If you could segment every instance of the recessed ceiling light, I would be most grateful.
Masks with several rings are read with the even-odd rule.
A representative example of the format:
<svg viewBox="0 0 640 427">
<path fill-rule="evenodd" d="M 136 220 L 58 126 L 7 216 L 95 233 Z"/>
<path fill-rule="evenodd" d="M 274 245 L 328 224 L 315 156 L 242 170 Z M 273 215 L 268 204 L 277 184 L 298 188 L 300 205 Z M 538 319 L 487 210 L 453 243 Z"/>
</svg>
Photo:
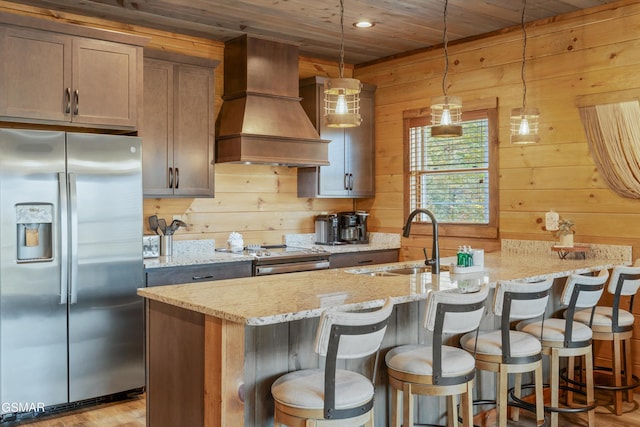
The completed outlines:
<svg viewBox="0 0 640 427">
<path fill-rule="evenodd" d="M 375 24 L 374 22 L 365 20 L 360 20 L 362 21 L 355 22 L 353 25 L 354 27 L 359 28 L 369 28 L 374 26 Z"/>
</svg>

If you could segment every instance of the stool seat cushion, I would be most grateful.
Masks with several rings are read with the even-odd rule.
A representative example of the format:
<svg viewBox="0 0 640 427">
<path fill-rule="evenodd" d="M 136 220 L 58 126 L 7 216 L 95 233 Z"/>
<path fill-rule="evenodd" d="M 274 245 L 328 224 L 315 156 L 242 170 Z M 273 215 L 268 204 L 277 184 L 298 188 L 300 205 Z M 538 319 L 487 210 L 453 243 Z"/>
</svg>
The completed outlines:
<svg viewBox="0 0 640 427">
<path fill-rule="evenodd" d="M 516 329 L 530 334 L 539 339 L 550 342 L 556 342 L 563 343 L 565 340 L 565 333 L 566 319 L 550 318 L 543 321 L 536 321 L 532 322 L 524 321 L 517 324 Z M 573 322 L 572 341 L 589 341 L 592 337 L 592 330 L 587 326 L 578 322 Z"/>
<path fill-rule="evenodd" d="M 306 409 L 324 409 L 324 387 L 325 375 L 323 369 L 309 369 L 296 371 L 283 375 L 274 382 L 271 389 L 274 400 L 291 407 Z M 346 409 L 362 405 L 372 399 L 374 392 L 373 386 L 368 378 L 355 372 L 336 369 L 335 401 L 336 409 Z"/>
<path fill-rule="evenodd" d="M 433 363 L 432 356 L 433 348 L 429 346 L 415 345 L 404 345 L 395 348 L 388 352 L 385 358 L 387 366 L 392 369 L 409 374 L 422 375 L 429 376 L 433 375 Z M 442 377 L 453 377 L 462 376 L 474 370 L 475 364 L 475 360 L 471 354 L 459 348 L 443 345 L 442 348 Z"/>
<path fill-rule="evenodd" d="M 612 327 L 613 314 L 612 307 L 599 306 L 596 307 L 593 319 L 593 326 L 606 327 Z M 620 308 L 618 316 L 619 326 L 631 326 L 634 322 L 634 315 L 625 310 L 621 309 Z M 584 310 L 576 311 L 574 318 L 575 320 L 588 325 L 591 318 L 592 309 L 586 309 Z"/>
<path fill-rule="evenodd" d="M 515 331 L 509 331 L 510 337 L 511 357 L 522 357 L 535 355 L 541 353 L 541 344 L 539 340 L 531 335 L 523 332 Z M 476 351 L 478 355 L 502 355 L 502 341 L 500 329 L 495 331 L 483 332 L 479 332 L 477 347 Z M 469 352 L 473 352 L 476 339 L 476 333 L 472 332 L 463 336 L 460 342 L 462 347 Z"/>
</svg>

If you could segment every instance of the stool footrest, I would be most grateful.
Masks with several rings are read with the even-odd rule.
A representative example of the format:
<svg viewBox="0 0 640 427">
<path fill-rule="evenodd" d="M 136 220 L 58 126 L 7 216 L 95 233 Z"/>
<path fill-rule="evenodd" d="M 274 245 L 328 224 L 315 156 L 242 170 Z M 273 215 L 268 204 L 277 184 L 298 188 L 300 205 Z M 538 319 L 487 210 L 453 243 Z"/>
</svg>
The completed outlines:
<svg viewBox="0 0 640 427">
<path fill-rule="evenodd" d="M 545 412 L 570 413 L 576 413 L 587 412 L 596 408 L 597 406 L 597 401 L 595 401 L 590 404 L 582 404 L 577 407 L 567 407 L 569 406 L 556 407 L 545 405 L 544 408 Z M 535 411 L 535 404 L 528 402 L 516 397 L 514 394 L 514 390 L 512 387 L 509 391 L 510 397 L 517 403 L 519 407 L 533 411 Z M 586 397 L 586 393 L 583 390 L 568 386 L 560 385 L 559 389 L 573 392 L 582 395 Z M 522 385 L 521 389 L 530 389 L 535 387 L 534 383 L 533 384 Z M 543 387 L 548 389 L 551 386 L 548 384 L 544 384 Z"/>
<path fill-rule="evenodd" d="M 594 389 L 613 390 L 620 390 L 624 391 L 634 389 L 640 385 L 640 379 L 635 374 L 631 374 L 632 381 L 631 384 L 623 385 L 619 386 L 603 384 L 594 384 Z M 597 371 L 602 371 L 609 372 L 613 373 L 613 369 L 609 367 L 599 367 L 593 366 L 594 373 Z"/>
<path fill-rule="evenodd" d="M 640 378 L 634 374 L 631 375 L 632 380 L 633 380 L 631 384 L 623 385 L 619 386 L 603 384 L 598 384 L 594 382 L 594 388 L 603 390 L 614 391 L 618 390 L 623 391 L 630 390 L 640 386 Z M 570 379 L 568 377 L 566 373 L 566 368 L 563 368 L 559 374 L 560 378 L 567 382 L 580 387 L 586 387 L 585 383 Z M 594 366 L 593 369 L 594 373 L 598 371 L 610 372 L 613 373 L 613 369 L 609 367 Z"/>
</svg>

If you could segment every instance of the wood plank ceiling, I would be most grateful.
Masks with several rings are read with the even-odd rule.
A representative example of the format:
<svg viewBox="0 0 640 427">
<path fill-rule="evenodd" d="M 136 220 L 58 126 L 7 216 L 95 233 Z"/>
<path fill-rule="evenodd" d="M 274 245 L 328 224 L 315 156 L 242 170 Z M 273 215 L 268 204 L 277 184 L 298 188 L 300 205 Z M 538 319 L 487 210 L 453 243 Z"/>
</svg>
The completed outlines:
<svg viewBox="0 0 640 427">
<path fill-rule="evenodd" d="M 10 0 L 14 2 L 62 12 L 67 12 L 223 41 L 245 33 L 267 37 L 298 44 L 301 55 L 337 61 L 340 44 L 340 11 L 339 0 L 84 0 L 80 1 L 58 0 Z M 345 63 L 361 64 L 442 43 L 444 0 L 344 0 Z M 451 42 L 520 25 L 522 2 L 517 0 L 449 0 L 448 23 L 448 37 Z M 527 22 L 614 2 L 619 0 L 527 0 L 526 17 Z M 357 29 L 351 25 L 362 18 L 375 22 L 375 26 L 368 29 Z"/>
</svg>

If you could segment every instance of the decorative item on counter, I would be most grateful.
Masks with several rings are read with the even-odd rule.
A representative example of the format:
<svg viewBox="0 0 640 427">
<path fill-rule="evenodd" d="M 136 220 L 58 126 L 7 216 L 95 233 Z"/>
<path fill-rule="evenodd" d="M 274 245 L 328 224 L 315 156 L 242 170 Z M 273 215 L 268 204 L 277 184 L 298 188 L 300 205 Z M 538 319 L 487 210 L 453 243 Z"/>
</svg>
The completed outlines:
<svg viewBox="0 0 640 427">
<path fill-rule="evenodd" d="M 481 272 L 484 267 L 484 250 L 477 250 L 465 245 L 458 248 L 457 257 L 457 265 L 452 265 L 452 270 L 454 274 L 463 273 Z"/>
<path fill-rule="evenodd" d="M 548 231 L 557 231 L 558 229 L 559 218 L 559 214 L 556 212 L 552 210 L 551 210 L 545 214 L 545 229 Z"/>
<path fill-rule="evenodd" d="M 229 250 L 234 253 L 239 253 L 243 252 L 244 248 L 244 244 L 243 237 L 240 233 L 232 232 L 229 236 L 227 241 L 227 245 Z"/>
<path fill-rule="evenodd" d="M 575 225 L 573 221 L 568 219 L 560 219 L 558 222 L 558 227 L 554 234 L 555 236 L 559 238 L 559 242 L 558 246 L 563 247 L 573 247 L 574 243 L 574 236 L 575 232 L 573 229 L 574 225 Z"/>
</svg>

